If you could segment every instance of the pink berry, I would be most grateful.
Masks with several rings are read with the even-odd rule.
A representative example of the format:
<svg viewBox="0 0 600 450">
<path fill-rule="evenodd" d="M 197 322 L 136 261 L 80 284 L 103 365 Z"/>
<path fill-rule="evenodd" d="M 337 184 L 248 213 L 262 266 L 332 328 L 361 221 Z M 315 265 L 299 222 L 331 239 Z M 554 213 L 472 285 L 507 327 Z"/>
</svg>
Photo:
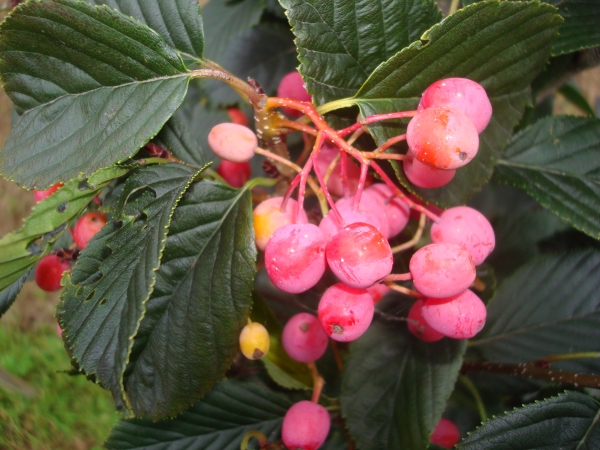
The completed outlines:
<svg viewBox="0 0 600 450">
<path fill-rule="evenodd" d="M 239 163 L 222 160 L 215 171 L 231 186 L 236 188 L 240 188 L 251 178 L 251 165 L 247 162 L 243 162 Z"/>
<path fill-rule="evenodd" d="M 382 283 L 379 283 L 374 285 L 367 288 L 367 290 L 372 297 L 373 301 L 375 304 L 379 302 L 385 294 L 386 294 L 392 290 L 389 287 Z"/>
<path fill-rule="evenodd" d="M 465 165 L 473 159 L 477 153 L 479 145 L 479 137 L 476 129 L 468 117 L 459 111 L 444 107 L 434 107 L 422 110 L 410 121 L 407 130 L 407 141 L 409 148 L 409 153 L 422 163 L 434 168 L 448 170 L 457 169 Z"/>
<path fill-rule="evenodd" d="M 403 161 L 403 168 L 406 176 L 411 183 L 418 187 L 425 188 L 437 188 L 448 184 L 453 178 L 457 170 L 447 170 L 437 169 L 426 165 L 418 161 L 417 159 L 409 157 Z"/>
<path fill-rule="evenodd" d="M 380 224 L 378 229 L 383 235 L 388 240 L 390 232 L 388 220 L 386 213 L 386 209 L 382 201 L 380 201 L 379 196 L 375 195 L 370 191 L 364 190 L 361 195 L 360 203 L 357 209 L 354 205 L 354 197 L 341 199 L 336 202 L 336 206 L 339 208 L 344 208 L 353 209 L 364 214 L 368 217 L 375 217 Z"/>
<path fill-rule="evenodd" d="M 381 227 L 379 220 L 375 217 L 353 209 L 345 208 L 338 208 L 338 211 L 346 225 L 357 223 L 367 223 L 378 229 Z M 321 221 L 318 227 L 323 231 L 328 241 L 339 232 L 343 227 L 332 210 L 331 209 Z"/>
<path fill-rule="evenodd" d="M 476 278 L 475 266 L 468 250 L 460 245 L 452 243 L 442 243 L 438 244 L 431 244 L 423 247 L 412 255 L 409 266 L 415 288 L 426 297 L 445 298 L 458 294 L 468 288 Z"/>
<path fill-rule="evenodd" d="M 451 208 L 443 212 L 440 217 L 440 221 L 433 224 L 431 230 L 431 238 L 434 243 L 450 242 L 464 246 L 470 253 L 476 266 L 481 264 L 493 250 L 495 246 L 495 235 L 492 227 L 488 220 L 478 211 L 472 208 L 464 206 L 460 206 Z"/>
<path fill-rule="evenodd" d="M 395 194 L 390 187 L 383 183 L 376 183 L 364 190 L 364 194 L 371 195 L 379 200 L 384 205 L 389 227 L 389 238 L 393 237 L 399 234 L 405 227 L 409 221 L 410 211 L 409 207 L 399 198 Z"/>
<path fill-rule="evenodd" d="M 247 127 L 249 123 L 248 124 L 248 119 L 245 113 L 238 108 L 236 107 L 229 107 L 231 108 L 227 108 L 227 112 L 230 119 L 232 123 L 240 125 Z"/>
<path fill-rule="evenodd" d="M 62 329 L 59 324 L 56 324 L 56 329 L 59 336 L 62 337 Z"/>
<path fill-rule="evenodd" d="M 320 323 L 326 334 L 336 341 L 347 342 L 355 340 L 361 336 L 368 328 L 372 320 L 374 312 L 374 304 L 371 296 L 366 289 L 355 289 L 343 283 L 338 283 L 327 289 L 321 298 L 318 309 L 318 315 Z"/>
<path fill-rule="evenodd" d="M 424 301 L 419 299 L 414 303 L 409 311 L 407 318 L 407 325 L 410 332 L 419 339 L 428 342 L 434 342 L 442 339 L 444 335 L 436 331 L 427 324 L 422 315 L 422 308 L 424 304 Z"/>
<path fill-rule="evenodd" d="M 59 182 L 52 186 L 46 190 L 34 190 L 34 198 L 36 202 L 36 203 L 48 197 L 58 190 L 60 187 L 64 186 L 64 184 Z"/>
<path fill-rule="evenodd" d="M 345 227 L 329 240 L 326 249 L 326 256 L 329 267 L 339 280 L 354 288 L 366 288 L 381 280 L 392 272 L 393 256 L 388 242 L 376 228 L 366 223 L 354 223 Z"/>
<path fill-rule="evenodd" d="M 487 313 L 485 305 L 478 296 L 468 289 L 456 295 L 448 298 L 427 298 L 422 308 L 422 314 L 424 319 L 431 328 L 444 335 L 454 339 L 468 339 L 473 337 L 484 327 L 486 319 Z"/>
<path fill-rule="evenodd" d="M 298 293 L 306 291 L 315 285 L 321 278 L 325 269 L 325 252 L 326 240 L 324 234 L 317 226 L 310 224 L 290 224 L 280 228 L 272 235 L 265 249 L 265 266 L 270 279 L 277 288 L 288 293 Z"/>
<path fill-rule="evenodd" d="M 321 174 L 324 178 L 332 161 L 340 154 L 340 150 L 335 147 L 325 144 L 319 153 L 318 162 L 318 167 Z M 334 167 L 333 171 L 327 181 L 327 188 L 332 195 L 339 197 L 344 196 L 344 191 L 343 182 L 341 178 L 341 163 L 339 160 Z M 349 194 L 353 195 L 356 193 L 360 177 L 360 167 L 348 158 L 346 169 L 346 174 Z M 369 185 L 373 179 L 369 174 L 365 184 Z"/>
<path fill-rule="evenodd" d="M 70 270 L 70 265 L 68 261 L 55 255 L 46 255 L 38 263 L 35 272 L 35 280 L 38 286 L 45 291 L 52 292 L 61 289 L 61 279 L 64 271 Z"/>
<path fill-rule="evenodd" d="M 304 82 L 299 72 L 295 71 L 285 75 L 280 82 L 277 93 L 278 97 L 307 102 L 311 102 L 312 98 L 305 88 Z M 290 108 L 282 108 L 285 113 L 294 117 L 299 117 L 303 115 L 301 112 Z"/>
<path fill-rule="evenodd" d="M 282 344 L 287 354 L 293 359 L 300 362 L 313 362 L 320 358 L 325 352 L 329 342 L 326 334 L 322 328 L 318 318 L 311 314 L 307 313 L 299 313 L 289 319 L 283 330 L 282 337 Z"/>
<path fill-rule="evenodd" d="M 486 127 L 490 120 L 492 113 L 492 107 L 488 97 L 483 87 L 474 81 L 464 78 L 448 78 L 436 82 L 429 86 L 424 92 L 419 104 L 419 110 L 438 106 L 444 106 L 458 110 L 467 116 L 473 123 L 478 133 L 481 133 Z"/>
<path fill-rule="evenodd" d="M 213 152 L 222 159 L 238 163 L 245 162 L 251 159 L 258 144 L 257 138 L 253 131 L 244 126 L 233 123 L 222 123 L 213 127 L 208 136 L 208 143 Z"/>
<path fill-rule="evenodd" d="M 273 197 L 262 202 L 256 206 L 253 212 L 255 239 L 256 246 L 259 250 L 264 251 L 270 238 L 276 230 L 285 225 L 295 223 L 298 207 L 297 201 L 292 199 L 288 199 L 285 209 L 281 210 L 283 197 Z M 303 209 L 300 213 L 299 222 L 305 224 L 308 220 L 305 212 Z"/>
<path fill-rule="evenodd" d="M 330 417 L 326 409 L 321 405 L 305 400 L 294 404 L 287 412 L 283 420 L 282 431 L 282 441 L 289 450 L 317 450 L 325 441 L 329 432 L 331 421 Z"/>
<path fill-rule="evenodd" d="M 72 234 L 76 245 L 81 250 L 85 249 L 92 237 L 98 233 L 107 222 L 107 218 L 105 214 L 100 212 L 90 212 L 83 215 L 76 224 Z"/>
</svg>

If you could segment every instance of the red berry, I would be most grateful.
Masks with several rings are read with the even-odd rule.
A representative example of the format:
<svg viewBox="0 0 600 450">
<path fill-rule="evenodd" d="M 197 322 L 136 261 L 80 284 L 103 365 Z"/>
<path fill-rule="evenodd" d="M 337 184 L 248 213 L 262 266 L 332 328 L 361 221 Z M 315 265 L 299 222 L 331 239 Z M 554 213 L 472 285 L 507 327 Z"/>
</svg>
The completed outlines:
<svg viewBox="0 0 600 450">
<path fill-rule="evenodd" d="M 239 163 L 222 160 L 216 170 L 219 175 L 231 186 L 236 188 L 240 188 L 251 178 L 251 165 L 247 162 L 243 162 Z"/>
<path fill-rule="evenodd" d="M 80 218 L 75 226 L 73 233 L 72 233 L 75 243 L 79 249 L 83 250 L 87 245 L 91 238 L 98 233 L 107 222 L 106 214 L 99 212 L 90 212 L 85 214 Z"/>
<path fill-rule="evenodd" d="M 381 225 L 379 218 L 369 214 L 365 211 L 357 210 L 346 204 L 336 204 L 336 207 L 345 224 L 348 225 L 355 223 L 368 223 L 380 231 Z M 343 228 L 336 216 L 334 212 L 331 209 L 320 222 L 319 227 L 323 232 L 328 240 L 329 240 L 339 232 Z"/>
<path fill-rule="evenodd" d="M 47 255 L 40 260 L 36 268 L 35 275 L 35 280 L 38 286 L 42 289 L 50 292 L 58 290 L 61 288 L 60 282 L 64 271 L 70 270 L 70 265 L 68 261 L 55 255 Z"/>
<path fill-rule="evenodd" d="M 393 237 L 399 234 L 404 229 L 408 222 L 410 211 L 408 205 L 399 198 L 396 195 L 390 187 L 383 183 L 376 183 L 364 190 L 364 194 L 378 200 L 384 205 L 385 213 L 389 227 L 389 237 Z"/>
<path fill-rule="evenodd" d="M 330 417 L 326 409 L 321 405 L 308 401 L 304 400 L 293 405 L 287 412 L 283 420 L 282 431 L 282 441 L 289 450 L 317 450 L 325 441 L 329 432 L 331 421 Z"/>
<path fill-rule="evenodd" d="M 325 332 L 333 339 L 337 341 L 346 342 L 352 341 L 360 337 L 368 328 L 372 320 L 374 312 L 374 305 L 372 297 L 366 289 L 356 289 L 339 282 L 327 289 L 321 298 L 318 309 L 318 314 L 319 320 Z"/>
<path fill-rule="evenodd" d="M 338 148 L 325 144 L 319 152 L 318 163 L 318 167 L 321 174 L 324 178 L 331 163 L 341 152 Z M 339 159 L 327 181 L 327 188 L 332 195 L 339 197 L 344 196 L 344 189 L 341 177 L 341 163 Z M 358 186 L 361 172 L 360 167 L 348 158 L 346 169 L 346 175 L 348 186 L 349 195 L 355 195 Z M 365 185 L 369 185 L 372 181 L 372 177 L 369 173 Z"/>
<path fill-rule="evenodd" d="M 234 107 L 227 108 L 227 112 L 232 123 L 240 125 L 247 127 L 249 123 L 248 124 L 248 119 L 245 113 L 243 112 L 238 108 Z"/>
<path fill-rule="evenodd" d="M 304 82 L 299 72 L 295 71 L 285 75 L 280 82 L 277 93 L 278 97 L 307 102 L 311 102 L 312 98 L 305 88 Z M 303 115 L 301 112 L 293 109 L 283 107 L 283 111 L 287 114 L 294 117 L 298 117 Z"/>
<path fill-rule="evenodd" d="M 367 288 L 367 290 L 372 297 L 375 304 L 379 302 L 383 297 L 386 294 L 392 290 L 389 287 L 382 283 L 379 283 Z"/>
<path fill-rule="evenodd" d="M 48 197 L 58 190 L 60 187 L 64 186 L 64 184 L 59 182 L 52 186 L 46 190 L 34 190 L 34 198 L 36 202 L 36 203 Z"/>
<path fill-rule="evenodd" d="M 418 338 L 426 342 L 433 342 L 442 339 L 444 335 L 436 331 L 427 324 L 422 314 L 422 308 L 425 301 L 418 299 L 412 306 L 408 313 L 407 322 L 408 328 L 411 333 Z"/>
<path fill-rule="evenodd" d="M 473 337 L 484 327 L 486 319 L 487 313 L 485 305 L 478 296 L 468 289 L 450 298 L 427 298 L 422 308 L 422 314 L 424 319 L 429 326 L 438 332 L 453 339 L 468 339 Z"/>
<path fill-rule="evenodd" d="M 282 344 L 287 354 L 293 359 L 300 362 L 313 362 L 320 358 L 326 351 L 329 340 L 320 323 L 317 317 L 308 313 L 299 313 L 289 319 L 284 328 L 282 334 Z"/>
<path fill-rule="evenodd" d="M 437 188 L 448 184 L 453 178 L 457 170 L 447 170 L 437 169 L 426 165 L 413 158 L 409 157 L 403 161 L 403 168 L 406 176 L 411 183 L 418 187 L 425 188 Z"/>
<path fill-rule="evenodd" d="M 430 441 L 435 444 L 444 448 L 449 449 L 453 447 L 459 442 L 460 438 L 460 433 L 458 429 L 454 423 L 448 419 L 442 418 L 438 423 L 430 437 Z"/>
<path fill-rule="evenodd" d="M 208 136 L 208 142 L 209 146 L 216 155 L 225 160 L 238 163 L 247 161 L 251 159 L 258 144 L 257 138 L 253 131 L 244 126 L 232 123 L 222 123 L 213 127 Z"/>
</svg>

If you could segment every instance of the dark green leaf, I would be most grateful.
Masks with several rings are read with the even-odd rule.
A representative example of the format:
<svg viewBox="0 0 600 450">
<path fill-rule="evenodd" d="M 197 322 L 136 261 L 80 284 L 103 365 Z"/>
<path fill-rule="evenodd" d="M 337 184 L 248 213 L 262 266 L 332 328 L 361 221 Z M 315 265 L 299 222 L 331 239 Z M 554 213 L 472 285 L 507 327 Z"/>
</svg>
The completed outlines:
<svg viewBox="0 0 600 450">
<path fill-rule="evenodd" d="M 558 8 L 560 14 L 566 20 L 560 29 L 560 33 L 553 46 L 552 51 L 553 55 L 558 55 L 568 53 L 585 48 L 594 47 L 600 45 L 600 4 L 595 0 L 543 0 Z"/>
<path fill-rule="evenodd" d="M 488 421 L 465 439 L 457 448 L 466 450 L 514 450 L 552 449 L 571 450 L 597 449 L 600 441 L 600 404 L 591 397 L 582 393 L 569 391 L 562 395 L 555 397 L 511 411 L 505 415 Z"/>
<path fill-rule="evenodd" d="M 596 115 L 594 110 L 588 102 L 584 96 L 574 83 L 570 82 L 565 84 L 559 88 L 558 92 L 564 96 L 567 100 L 577 107 L 588 116 L 595 117 Z"/>
<path fill-rule="evenodd" d="M 377 449 L 426 448 L 430 435 L 440 418 L 452 391 L 462 362 L 466 342 L 446 339 L 433 343 L 422 342 L 409 333 L 404 323 L 375 321 L 363 336 L 352 344 L 343 375 L 341 402 L 343 414 L 346 418 L 346 425 L 362 450 Z"/>
<path fill-rule="evenodd" d="M 123 376 L 135 336 L 146 311 L 146 303 L 152 291 L 174 208 L 196 174 L 193 170 L 179 164 L 168 163 L 143 168 L 128 178 L 119 199 L 119 204 L 113 218 L 90 242 L 80 255 L 71 275 L 67 280 L 56 314 L 63 332 L 63 339 L 81 371 L 88 375 L 95 375 L 98 383 L 112 391 L 118 409 L 125 412 L 131 408 L 123 387 Z"/>
<path fill-rule="evenodd" d="M 90 3 L 100 5 L 104 4 L 140 21 L 159 33 L 169 45 L 184 53 L 196 58 L 202 58 L 203 54 L 204 38 L 199 5 L 197 0 L 178 0 L 172 1 L 150 0 L 86 0 Z"/>
<path fill-rule="evenodd" d="M 600 160 L 597 155 L 600 150 L 600 119 L 592 118 L 562 117 L 558 116 L 541 120 L 514 136 L 503 159 L 499 161 L 497 168 L 498 180 L 522 189 L 544 206 L 576 228 L 597 239 L 600 239 Z"/>
<path fill-rule="evenodd" d="M 246 0 L 233 4 L 223 0 L 211 0 L 201 10 L 204 26 L 206 39 L 205 48 L 205 54 L 206 58 L 221 64 L 224 52 L 232 39 L 236 36 L 247 31 L 259 22 L 261 16 L 264 8 L 261 0 Z"/>
<path fill-rule="evenodd" d="M 125 381 L 125 388 L 136 415 L 156 419 L 174 415 L 187 408 L 223 377 L 237 353 L 239 333 L 246 323 L 252 301 L 251 297 L 255 268 L 256 250 L 253 237 L 251 196 L 248 189 L 237 190 L 209 181 L 201 181 L 192 185 L 175 210 L 153 293 L 146 304 L 147 310 L 136 337 Z"/>
<path fill-rule="evenodd" d="M 72 0 L 44 0 L 22 4 L 0 26 L 0 72 L 5 88 L 21 115 L 6 142 L 0 160 L 2 174 L 26 187 L 46 188 L 59 181 L 67 180 L 82 173 L 87 175 L 98 169 L 131 156 L 157 133 L 183 100 L 190 76 L 176 50 L 171 47 L 156 33 L 139 22 L 107 7 L 98 7 Z"/>
<path fill-rule="evenodd" d="M 203 167 L 208 162 L 204 151 L 197 140 L 193 137 L 184 120 L 182 120 L 180 114 L 175 114 L 163 127 L 155 139 L 159 145 L 171 151 L 173 155 L 185 162 Z"/>
<path fill-rule="evenodd" d="M 600 279 L 598 275 L 600 268 L 600 252 L 596 250 L 536 258 L 523 267 L 499 286 L 495 298 L 488 306 L 487 322 L 483 330 L 469 344 L 480 352 L 489 362 L 522 363 L 555 354 L 592 351 L 600 352 Z"/>
<path fill-rule="evenodd" d="M 417 39 L 429 28 L 441 19 L 441 14 L 433 0 L 344 0 L 330 1 L 308 0 L 281 0 L 281 4 L 287 9 L 287 14 L 297 38 L 298 53 L 301 64 L 300 69 L 316 104 L 320 105 L 327 102 L 354 95 L 377 66 L 391 57 Z"/>
<path fill-rule="evenodd" d="M 275 93 L 280 80 L 286 74 L 294 70 L 297 63 L 295 46 L 292 33 L 286 27 L 276 24 L 260 25 L 233 38 L 220 60 L 220 64 L 226 69 L 242 79 L 252 78 L 256 80 L 267 93 Z M 219 104 L 233 104 L 239 101 L 239 96 L 227 85 L 219 81 L 209 80 L 206 84 L 206 89 L 212 102 Z"/>
<path fill-rule="evenodd" d="M 50 250 L 50 245 L 54 242 L 67 230 L 69 221 L 80 214 L 91 201 L 98 192 L 114 179 L 126 174 L 132 167 L 116 167 L 103 168 L 87 179 L 76 179 L 69 182 L 54 194 L 38 203 L 33 209 L 31 215 L 26 218 L 23 225 L 20 229 L 5 236 L 0 240 L 0 292 L 7 295 L 6 289 L 14 289 L 14 284 Z M 38 246 L 33 245 L 39 238 L 43 238 Z"/>
<path fill-rule="evenodd" d="M 414 109 L 422 92 L 433 82 L 446 77 L 466 77 L 481 83 L 486 90 L 493 106 L 493 114 L 490 124 L 480 136 L 479 154 L 471 163 L 459 170 L 451 183 L 442 189 L 417 189 L 408 183 L 401 171 L 399 178 L 404 185 L 428 201 L 443 206 L 462 204 L 487 182 L 496 163 L 530 99 L 528 86 L 547 61 L 552 40 L 562 20 L 551 6 L 533 2 L 499 2 L 491 1 L 474 4 L 459 11 L 432 28 L 418 41 L 391 58 L 376 69 L 353 99 L 345 100 L 343 105 L 358 104 L 364 116 L 379 113 Z M 388 138 L 402 133 L 404 129 L 392 124 L 371 126 L 371 130 L 379 145 Z"/>
<path fill-rule="evenodd" d="M 29 271 L 26 271 L 23 275 L 12 284 L 10 285 L 1 292 L 0 293 L 0 319 L 13 303 L 21 290 L 29 274 Z"/>
<path fill-rule="evenodd" d="M 106 447 L 111 450 L 126 450 L 155 448 L 165 450 L 239 450 L 241 441 L 247 432 L 253 430 L 260 430 L 272 441 L 279 439 L 282 420 L 287 410 L 294 402 L 289 395 L 274 392 L 259 384 L 232 380 L 225 380 L 218 384 L 191 408 L 174 419 L 157 422 L 146 420 L 122 420 L 116 425 L 106 443 Z"/>
</svg>

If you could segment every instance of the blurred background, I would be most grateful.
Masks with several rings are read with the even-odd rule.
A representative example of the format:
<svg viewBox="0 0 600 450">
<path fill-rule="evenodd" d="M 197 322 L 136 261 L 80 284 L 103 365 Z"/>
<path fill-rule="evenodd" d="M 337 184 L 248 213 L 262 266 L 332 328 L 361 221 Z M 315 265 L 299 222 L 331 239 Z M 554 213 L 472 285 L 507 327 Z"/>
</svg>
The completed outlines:
<svg viewBox="0 0 600 450">
<path fill-rule="evenodd" d="M 0 321 L 0 450 L 55 449 L 100 449 L 111 428 L 118 418 L 109 394 L 83 377 L 69 375 L 70 362 L 57 331 L 54 312 L 58 299 L 58 293 L 47 293 L 41 290 L 33 283 L 27 283 L 14 305 Z M 18 228 L 34 204 L 33 193 L 19 188 L 16 184 L 0 179 L 0 237 Z M 600 116 L 600 67 L 581 72 L 572 79 L 596 113 Z M 5 93 L 0 88 L 0 147 L 11 129 L 12 105 Z M 585 115 L 573 104 L 558 94 L 552 99 L 548 99 L 555 114 Z M 0 8 L 8 6 L 9 2 L 0 0 Z M 448 8 L 445 2 L 441 0 L 442 9 Z"/>
</svg>

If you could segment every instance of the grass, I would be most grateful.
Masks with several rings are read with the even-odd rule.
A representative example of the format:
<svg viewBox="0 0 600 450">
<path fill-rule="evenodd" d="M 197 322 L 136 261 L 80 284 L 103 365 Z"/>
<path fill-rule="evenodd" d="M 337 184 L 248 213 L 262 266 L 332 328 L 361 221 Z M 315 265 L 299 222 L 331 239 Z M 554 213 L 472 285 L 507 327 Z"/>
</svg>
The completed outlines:
<svg viewBox="0 0 600 450">
<path fill-rule="evenodd" d="M 78 450 L 101 449 L 103 442 L 118 419 L 110 394 L 81 376 L 71 376 L 61 371 L 69 370 L 70 362 L 55 328 L 45 323 L 24 333 L 19 327 L 2 324 L 0 331 L 0 450 L 51 450 L 74 449 Z"/>
</svg>

